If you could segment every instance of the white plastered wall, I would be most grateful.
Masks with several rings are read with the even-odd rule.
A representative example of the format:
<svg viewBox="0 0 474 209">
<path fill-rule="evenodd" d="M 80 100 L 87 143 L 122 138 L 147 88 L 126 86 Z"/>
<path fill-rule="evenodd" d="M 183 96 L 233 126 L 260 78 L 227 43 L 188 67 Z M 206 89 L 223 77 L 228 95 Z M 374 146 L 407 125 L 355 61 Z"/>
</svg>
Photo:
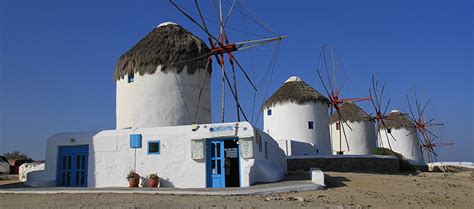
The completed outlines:
<svg viewBox="0 0 474 209">
<path fill-rule="evenodd" d="M 187 66 L 179 73 L 175 73 L 174 69 L 167 71 L 166 73 L 161 71 L 161 64 L 154 74 L 149 74 L 139 75 L 139 73 L 135 73 L 133 82 L 128 83 L 128 76 L 116 81 L 116 129 L 128 128 L 157 127 L 183 125 L 187 125 L 192 124 L 199 93 L 204 75 L 206 76 L 195 122 L 203 124 L 211 122 L 210 97 L 210 74 L 203 69 L 198 70 L 193 74 L 187 74 Z"/>
<path fill-rule="evenodd" d="M 254 128 L 247 122 L 236 123 L 214 124 L 200 125 L 196 131 L 192 131 L 192 126 L 157 127 L 153 128 L 114 130 L 95 132 L 70 133 L 56 134 L 48 139 L 45 171 L 29 173 L 28 182 L 47 182 L 46 186 L 54 186 L 56 177 L 58 152 L 58 146 L 89 145 L 88 174 L 88 187 L 127 187 L 128 183 L 125 178 L 129 171 L 136 165 L 136 172 L 143 176 L 156 173 L 162 178 L 160 186 L 167 187 L 192 188 L 206 188 L 206 163 L 205 159 L 192 160 L 191 147 L 192 140 L 200 139 L 225 138 L 240 138 L 239 142 L 243 139 L 250 139 L 255 146 Z M 262 159 L 260 155 L 255 155 L 251 158 L 240 158 L 241 183 L 243 187 L 249 186 L 255 182 L 269 182 L 281 180 L 265 175 L 276 170 L 281 173 L 271 174 L 283 177 L 284 167 L 286 170 L 286 159 L 284 153 L 275 151 L 276 142 L 269 138 L 273 155 L 277 156 L 268 160 Z M 147 155 L 147 142 L 160 140 L 161 145 L 160 155 Z M 142 135 L 142 148 L 132 149 L 129 144 L 131 133 Z M 237 127 L 231 130 L 212 132 L 208 128 L 221 125 Z M 257 173 L 253 172 L 255 162 L 264 162 L 258 164 Z"/>
<path fill-rule="evenodd" d="M 322 155 L 331 154 L 331 145 L 329 135 L 328 118 L 328 106 L 329 105 L 317 102 L 312 102 L 304 104 L 298 104 L 290 102 L 286 102 L 281 104 L 277 104 L 270 108 L 266 108 L 263 110 L 264 118 L 264 131 L 277 141 L 281 148 L 285 151 L 291 150 L 291 152 L 286 152 L 287 156 L 308 155 Z M 314 129 L 309 129 L 308 124 L 309 121 L 313 121 Z M 267 114 L 268 109 L 271 109 L 272 115 Z"/>
<path fill-rule="evenodd" d="M 386 129 L 380 129 L 381 133 L 378 138 L 378 147 L 390 148 L 388 144 L 388 140 L 389 140 L 392 150 L 400 154 L 407 159 L 410 163 L 416 165 L 424 164 L 420 150 L 420 145 L 418 139 L 418 134 L 414 128 L 408 129 L 403 127 L 398 129 L 391 129 L 391 133 L 395 139 L 395 140 L 388 134 L 388 139 L 385 133 Z"/>
<path fill-rule="evenodd" d="M 370 155 L 374 149 L 377 145 L 377 139 L 375 131 L 375 126 L 374 122 L 370 121 L 360 121 L 348 122 L 350 129 L 345 123 L 341 123 L 341 130 L 336 130 L 336 123 L 330 124 L 331 138 L 333 154 L 337 154 L 338 151 L 342 150 L 344 154 L 349 155 Z M 347 137 L 347 142 L 346 142 L 342 128 L 342 125 L 344 125 L 344 129 Z"/>
</svg>

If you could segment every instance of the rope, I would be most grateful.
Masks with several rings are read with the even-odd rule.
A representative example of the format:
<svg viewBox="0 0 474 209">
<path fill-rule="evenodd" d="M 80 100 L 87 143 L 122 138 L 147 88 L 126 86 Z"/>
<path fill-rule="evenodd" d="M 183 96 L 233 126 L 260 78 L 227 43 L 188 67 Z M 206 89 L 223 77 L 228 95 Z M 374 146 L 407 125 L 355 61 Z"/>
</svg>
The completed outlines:
<svg viewBox="0 0 474 209">
<path fill-rule="evenodd" d="M 197 103 L 195 107 L 194 117 L 192 122 L 195 123 L 196 123 L 196 121 L 198 109 L 200 102 L 203 89 L 206 78 L 208 68 L 211 63 L 211 59 L 209 59 L 204 72 L 200 88 L 200 91 L 199 91 Z"/>
<path fill-rule="evenodd" d="M 177 72 L 173 71 L 174 77 L 178 86 L 178 88 L 180 92 L 181 97 L 184 103 L 186 110 L 188 116 L 190 121 L 192 122 L 192 118 L 188 108 L 187 105 L 187 103 L 183 94 L 183 92 L 181 88 L 180 84 L 177 78 L 176 73 Z"/>
<path fill-rule="evenodd" d="M 268 84 L 270 82 L 273 76 L 274 71 L 276 64 L 276 60 L 278 56 L 281 42 L 279 41 L 278 40 L 278 44 L 275 51 L 274 55 L 270 64 L 269 69 L 271 69 L 270 75 L 268 80 Z M 263 104 L 265 100 L 268 93 L 269 88 L 269 85 L 266 85 L 266 89 L 264 94 L 262 104 Z M 261 114 L 258 114 L 257 117 L 256 122 L 255 120 L 254 124 L 258 123 L 259 119 Z M 257 88 L 260 89 L 260 88 L 261 87 Z M 263 78 L 262 81 L 264 80 Z M 267 73 L 266 75 L 268 75 Z"/>
</svg>

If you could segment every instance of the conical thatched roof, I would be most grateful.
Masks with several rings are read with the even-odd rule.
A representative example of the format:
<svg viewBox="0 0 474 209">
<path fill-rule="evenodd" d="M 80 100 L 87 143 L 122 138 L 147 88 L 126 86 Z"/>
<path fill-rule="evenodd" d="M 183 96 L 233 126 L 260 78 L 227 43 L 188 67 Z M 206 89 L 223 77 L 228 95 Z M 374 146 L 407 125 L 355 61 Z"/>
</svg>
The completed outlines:
<svg viewBox="0 0 474 209">
<path fill-rule="evenodd" d="M 186 63 L 182 61 L 188 61 L 211 52 L 204 42 L 182 27 L 174 23 L 163 23 L 153 30 L 119 58 L 115 66 L 114 79 L 118 80 L 122 78 L 130 72 L 138 73 L 143 76 L 146 73 L 151 74 L 155 73 L 157 66 L 162 65 L 162 71 L 166 71 L 172 69 L 179 73 L 182 71 L 184 66 L 187 65 L 187 72 L 193 74 L 199 68 L 205 69 L 207 62 L 206 57 L 194 61 Z M 211 73 L 211 67 L 207 70 Z"/>
<path fill-rule="evenodd" d="M 412 129 L 413 128 L 417 125 L 408 118 L 404 114 L 397 110 L 392 110 L 384 120 L 384 122 L 387 128 L 397 129 L 402 128 Z M 380 127 L 385 128 L 383 125 Z"/>
<path fill-rule="evenodd" d="M 279 104 L 287 102 L 294 102 L 298 104 L 304 104 L 310 102 L 319 102 L 329 104 L 329 100 L 324 96 L 299 78 L 295 76 L 288 79 L 269 99 L 265 101 L 262 108 L 268 108 L 274 106 L 275 104 Z"/>
<path fill-rule="evenodd" d="M 369 116 L 364 110 L 355 104 L 351 102 L 343 102 L 339 107 L 339 112 L 343 118 L 346 122 L 357 122 L 370 121 L 374 121 L 373 117 Z M 333 113 L 330 117 L 330 122 L 331 124 L 340 121 L 340 120 L 339 116 L 337 112 L 333 112 Z"/>
</svg>

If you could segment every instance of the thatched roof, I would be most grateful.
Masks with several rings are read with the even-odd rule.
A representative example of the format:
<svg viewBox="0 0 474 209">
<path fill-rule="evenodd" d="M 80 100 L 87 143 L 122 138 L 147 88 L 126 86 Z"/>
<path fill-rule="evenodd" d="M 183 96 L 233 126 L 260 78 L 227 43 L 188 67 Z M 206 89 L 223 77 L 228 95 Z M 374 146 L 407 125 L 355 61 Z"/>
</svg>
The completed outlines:
<svg viewBox="0 0 474 209">
<path fill-rule="evenodd" d="M 265 101 L 262 108 L 268 108 L 274 106 L 275 104 L 279 104 L 287 102 L 294 102 L 298 104 L 303 104 L 311 102 L 318 102 L 322 103 L 329 104 L 329 100 L 324 96 L 313 88 L 297 77 L 293 76 L 288 79 L 269 99 Z"/>
<path fill-rule="evenodd" d="M 417 125 L 409 119 L 409 118 L 399 111 L 398 110 L 394 110 L 390 112 L 384 120 L 384 122 L 387 128 L 397 129 L 402 128 L 406 128 L 411 129 L 415 127 Z M 380 127 L 385 128 L 383 125 Z"/>
<path fill-rule="evenodd" d="M 162 65 L 162 71 L 175 70 L 179 74 L 187 64 L 187 72 L 193 74 L 198 68 L 205 69 L 207 62 L 206 56 L 198 60 L 186 63 L 182 61 L 188 61 L 211 52 L 204 42 L 182 27 L 174 23 L 163 23 L 153 30 L 119 58 L 115 66 L 114 79 L 117 80 L 124 78 L 130 72 L 138 73 L 141 75 L 155 73 L 158 65 Z M 207 70 L 211 73 L 211 67 Z"/>
<path fill-rule="evenodd" d="M 343 102 L 339 107 L 339 112 L 343 118 L 346 122 L 357 122 L 370 121 L 374 121 L 373 117 L 369 116 L 364 110 L 355 104 L 351 102 Z M 340 120 L 339 116 L 337 112 L 333 112 L 333 113 L 330 117 L 330 124 L 338 122 Z"/>
</svg>

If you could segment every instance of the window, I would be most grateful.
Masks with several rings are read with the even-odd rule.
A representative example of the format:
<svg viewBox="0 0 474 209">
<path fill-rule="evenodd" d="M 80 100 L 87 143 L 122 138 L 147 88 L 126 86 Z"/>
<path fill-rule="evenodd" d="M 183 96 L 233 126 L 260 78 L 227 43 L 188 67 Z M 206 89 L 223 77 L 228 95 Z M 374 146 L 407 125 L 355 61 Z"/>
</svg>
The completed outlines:
<svg viewBox="0 0 474 209">
<path fill-rule="evenodd" d="M 259 139 L 258 144 L 259 152 L 262 152 L 262 143 L 263 143 L 260 134 L 258 137 Z"/>
<path fill-rule="evenodd" d="M 308 128 L 310 129 L 314 129 L 314 122 L 312 121 L 308 121 Z"/>
<path fill-rule="evenodd" d="M 391 132 L 391 129 L 389 128 L 388 127 L 387 131 L 390 135 Z"/>
<path fill-rule="evenodd" d="M 159 140 L 157 141 L 149 141 L 148 144 L 148 154 L 154 154 L 159 155 L 161 150 L 160 149 L 160 142 Z"/>
<path fill-rule="evenodd" d="M 336 130 L 340 130 L 340 122 L 336 122 Z"/>
<path fill-rule="evenodd" d="M 267 110 L 267 115 L 270 116 L 272 115 L 272 110 L 270 109 Z"/>
<path fill-rule="evenodd" d="M 134 82 L 134 72 L 132 71 L 133 72 L 129 72 L 128 75 L 128 83 Z"/>
</svg>

